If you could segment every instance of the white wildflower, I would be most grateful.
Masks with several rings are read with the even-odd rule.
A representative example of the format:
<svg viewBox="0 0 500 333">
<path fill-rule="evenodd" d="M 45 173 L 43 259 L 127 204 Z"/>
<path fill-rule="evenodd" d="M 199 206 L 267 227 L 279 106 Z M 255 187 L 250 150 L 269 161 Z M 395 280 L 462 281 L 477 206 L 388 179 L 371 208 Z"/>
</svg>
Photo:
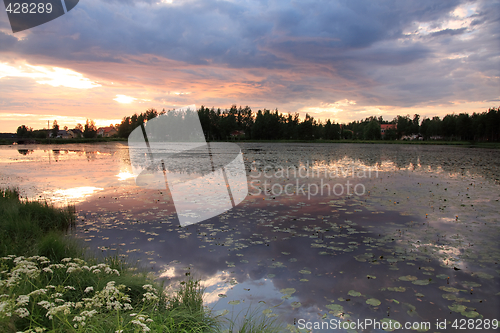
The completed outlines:
<svg viewBox="0 0 500 333">
<path fill-rule="evenodd" d="M 156 291 L 152 285 L 150 284 L 145 284 L 147 285 L 143 285 L 143 289 L 147 290 L 145 291 L 149 291 L 153 292 Z"/>
<path fill-rule="evenodd" d="M 91 286 L 87 287 L 84 291 L 86 293 L 93 291 L 93 287 Z"/>
<path fill-rule="evenodd" d="M 26 308 L 22 307 L 21 308 L 17 308 L 14 312 L 15 313 L 21 318 L 22 318 L 26 317 L 30 315 L 30 313 Z"/>
<path fill-rule="evenodd" d="M 46 301 L 41 301 L 37 303 L 39 305 L 48 310 L 49 309 L 54 306 L 55 306 L 55 303 L 53 303 Z"/>
<path fill-rule="evenodd" d="M 34 296 L 42 294 L 46 294 L 47 290 L 48 289 L 39 289 L 34 291 L 33 291 L 28 294 L 28 296 Z"/>
<path fill-rule="evenodd" d="M 81 268 L 79 267 L 75 267 L 71 266 L 73 267 L 69 267 L 66 272 L 68 273 L 79 272 L 81 271 Z"/>
<path fill-rule="evenodd" d="M 17 299 L 17 305 L 18 307 L 21 306 L 27 305 L 29 302 L 29 296 L 27 295 L 20 295 Z"/>
<path fill-rule="evenodd" d="M 149 292 L 146 293 L 142 295 L 144 296 L 142 300 L 143 301 L 154 301 L 158 300 L 158 296 L 153 293 Z"/>
<path fill-rule="evenodd" d="M 138 320 L 134 320 L 130 322 L 141 327 L 143 332 L 149 332 L 150 330 L 148 326 L 147 328 L 147 325 Z"/>
</svg>

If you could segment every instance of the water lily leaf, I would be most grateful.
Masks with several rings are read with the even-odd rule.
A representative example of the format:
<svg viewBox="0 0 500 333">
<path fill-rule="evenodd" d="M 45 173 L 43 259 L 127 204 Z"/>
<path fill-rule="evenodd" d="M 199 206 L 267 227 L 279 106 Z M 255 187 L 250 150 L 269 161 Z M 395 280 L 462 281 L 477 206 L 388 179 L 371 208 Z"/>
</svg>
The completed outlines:
<svg viewBox="0 0 500 333">
<path fill-rule="evenodd" d="M 353 297 L 362 296 L 362 294 L 360 292 L 352 290 L 349 290 L 348 295 L 353 296 Z"/>
<path fill-rule="evenodd" d="M 344 309 L 342 305 L 336 304 L 329 304 L 325 307 L 329 309 L 331 314 L 337 315 L 344 312 Z"/>
<path fill-rule="evenodd" d="M 232 300 L 234 301 L 229 301 L 228 304 L 232 305 L 236 305 L 240 304 L 240 300 Z"/>
<path fill-rule="evenodd" d="M 366 300 L 366 303 L 373 306 L 377 306 L 381 304 L 381 302 L 377 299 L 373 298 L 369 298 L 371 299 Z"/>
<path fill-rule="evenodd" d="M 222 298 L 226 298 L 228 296 L 224 294 L 218 294 L 218 297 Z"/>
<path fill-rule="evenodd" d="M 367 278 L 370 279 L 376 279 L 376 276 L 371 275 L 367 275 Z"/>
<path fill-rule="evenodd" d="M 429 280 L 416 280 L 412 282 L 413 284 L 418 285 L 428 285 L 430 283 Z"/>
<path fill-rule="evenodd" d="M 291 305 L 293 308 L 298 308 L 302 306 L 303 305 L 299 302 L 292 302 Z"/>
<path fill-rule="evenodd" d="M 401 292 L 405 292 L 406 290 L 406 288 L 404 287 L 389 287 L 386 289 L 390 291 Z"/>
<path fill-rule="evenodd" d="M 452 304 L 454 305 L 449 305 L 448 307 L 451 311 L 456 312 L 461 312 L 465 311 L 467 307 L 464 305 L 463 305 L 456 303 Z"/>
<path fill-rule="evenodd" d="M 399 280 L 406 281 L 413 281 L 418 280 L 418 278 L 414 276 L 408 275 L 406 276 L 401 276 L 400 275 Z"/>
<path fill-rule="evenodd" d="M 311 271 L 307 270 L 303 269 L 305 270 L 300 270 L 299 273 L 304 274 L 311 274 Z"/>
<path fill-rule="evenodd" d="M 449 276 L 446 274 L 440 274 L 435 276 L 437 277 L 435 278 L 443 279 L 447 279 Z"/>
<path fill-rule="evenodd" d="M 469 281 L 465 281 L 461 283 L 463 284 L 462 285 L 466 287 L 479 287 L 482 285 L 480 284 L 475 282 Z"/>
<path fill-rule="evenodd" d="M 476 276 L 480 278 L 487 279 L 492 279 L 495 277 L 491 275 L 483 272 L 476 272 L 472 274 L 472 276 Z"/>
<path fill-rule="evenodd" d="M 296 289 L 294 288 L 284 288 L 286 289 L 281 289 L 280 292 L 287 295 L 291 295 L 296 292 Z"/>
<path fill-rule="evenodd" d="M 438 288 L 440 289 L 447 292 L 459 292 L 460 290 L 456 288 L 453 287 L 441 286 Z"/>
<path fill-rule="evenodd" d="M 480 315 L 478 312 L 474 311 L 465 311 L 461 312 L 462 315 L 470 318 L 474 318 Z"/>
</svg>

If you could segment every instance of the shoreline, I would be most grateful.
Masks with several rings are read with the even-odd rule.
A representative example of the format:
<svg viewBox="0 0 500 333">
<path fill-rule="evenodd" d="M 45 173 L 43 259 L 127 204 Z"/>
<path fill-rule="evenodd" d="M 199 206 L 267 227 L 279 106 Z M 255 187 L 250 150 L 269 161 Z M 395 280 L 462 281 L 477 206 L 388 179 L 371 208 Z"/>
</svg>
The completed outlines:
<svg viewBox="0 0 500 333">
<path fill-rule="evenodd" d="M 500 149 L 500 142 L 481 142 L 459 141 L 424 141 L 384 140 L 321 140 L 239 140 L 209 141 L 210 142 L 254 143 L 292 143 L 337 144 L 374 144 L 417 145 L 432 145 L 455 146 L 470 148 L 481 148 Z M 0 145 L 9 146 L 17 146 L 22 147 L 28 145 L 70 144 L 89 143 L 123 142 L 127 142 L 127 139 L 119 138 L 95 138 L 90 139 L 55 139 L 51 140 L 45 139 L 32 142 L 23 143 L 19 143 L 6 140 L 0 140 Z"/>
</svg>

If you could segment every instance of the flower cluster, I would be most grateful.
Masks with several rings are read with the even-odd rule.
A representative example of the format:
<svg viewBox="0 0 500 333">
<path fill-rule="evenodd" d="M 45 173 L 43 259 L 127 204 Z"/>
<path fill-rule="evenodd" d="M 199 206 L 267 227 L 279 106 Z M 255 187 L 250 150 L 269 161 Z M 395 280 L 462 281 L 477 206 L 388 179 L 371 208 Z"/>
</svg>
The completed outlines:
<svg viewBox="0 0 500 333">
<path fill-rule="evenodd" d="M 108 316 L 114 313 L 119 318 L 116 332 L 130 331 L 125 326 L 130 325 L 144 332 L 150 331 L 148 324 L 153 320 L 141 313 L 145 304 L 156 306 L 159 300 L 158 291 L 150 284 L 143 285 L 142 304 L 139 314 L 133 313 L 127 316 L 128 320 L 124 321 L 122 315 L 134 310 L 130 296 L 126 293 L 129 288 L 122 284 L 117 285 L 115 281 L 108 281 L 104 287 L 99 288 L 99 282 L 104 277 L 107 281 L 111 275 L 120 276 L 119 272 L 106 264 L 89 265 L 84 260 L 77 258 L 63 258 L 60 263 L 51 263 L 46 257 L 36 256 L 26 258 L 9 255 L 0 259 L 0 320 L 11 317 L 15 320 L 24 318 L 31 321 L 30 329 L 24 332 L 42 332 L 47 329 L 36 325 L 31 317 L 30 309 L 50 320 L 57 320 L 66 324 L 78 331 L 83 331 L 88 322 L 94 320 L 100 315 Z M 54 275 L 63 276 L 63 281 L 74 274 L 84 272 L 96 277 L 90 280 L 97 282 L 92 286 L 81 286 L 76 287 L 63 283 L 58 285 L 44 284 L 38 286 L 32 281 L 51 281 Z M 74 294 L 89 296 L 75 299 Z M 27 286 L 33 291 L 26 292 Z"/>
</svg>

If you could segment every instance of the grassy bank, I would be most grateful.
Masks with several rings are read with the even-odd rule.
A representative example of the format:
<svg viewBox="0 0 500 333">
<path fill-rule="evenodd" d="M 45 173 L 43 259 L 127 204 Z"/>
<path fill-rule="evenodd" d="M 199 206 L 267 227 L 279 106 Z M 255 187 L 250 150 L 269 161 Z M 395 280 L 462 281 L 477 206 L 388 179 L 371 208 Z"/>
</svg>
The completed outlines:
<svg viewBox="0 0 500 333">
<path fill-rule="evenodd" d="M 203 290 L 196 281 L 190 280 L 182 282 L 178 290 L 169 294 L 165 293 L 163 287 L 154 282 L 147 274 L 139 272 L 117 258 L 112 257 L 99 261 L 85 253 L 76 241 L 66 236 L 65 232 L 75 225 L 74 208 L 58 209 L 44 203 L 23 201 L 15 190 L 0 190 L 0 332 L 7 332 L 200 332 L 215 332 L 221 330 L 223 319 L 214 317 L 203 305 Z M 252 332 L 271 332 L 280 328 L 276 325 Z M 243 332 L 254 326 L 247 322 L 241 329 L 231 330 Z"/>
</svg>

